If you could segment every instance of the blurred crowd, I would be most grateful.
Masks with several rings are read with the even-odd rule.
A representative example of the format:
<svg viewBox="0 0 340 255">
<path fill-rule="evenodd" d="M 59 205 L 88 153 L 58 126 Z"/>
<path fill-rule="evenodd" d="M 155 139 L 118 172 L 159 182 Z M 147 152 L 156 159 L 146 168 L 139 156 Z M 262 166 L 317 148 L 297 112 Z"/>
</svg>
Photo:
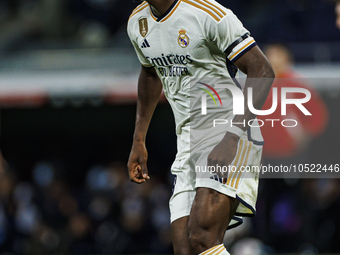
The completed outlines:
<svg viewBox="0 0 340 255">
<path fill-rule="evenodd" d="M 168 202 L 171 192 L 171 188 L 155 178 L 146 184 L 138 186 L 128 180 L 125 164 L 118 162 L 113 162 L 105 166 L 96 165 L 90 168 L 87 173 L 85 182 L 79 188 L 63 178 L 52 163 L 43 161 L 36 163 L 32 172 L 32 181 L 20 181 L 14 173 L 10 171 L 0 173 L 0 254 L 100 254 L 159 253 L 171 253 L 171 241 Z"/>
<path fill-rule="evenodd" d="M 55 48 L 82 47 L 102 47 L 109 46 L 112 41 L 111 36 L 121 29 L 125 30 L 125 25 L 130 14 L 136 5 L 133 1 L 111 0 L 2 0 L 0 3 L 0 38 L 6 38 L 0 44 L 4 50 L 13 50 L 25 48 L 44 47 L 44 45 L 34 45 L 43 43 L 47 47 Z"/>
<path fill-rule="evenodd" d="M 129 15 L 137 5 L 131 0 L 1 0 L 0 5 L 0 41 L 0 48 L 8 50 L 37 47 L 57 48 L 126 46 L 129 42 L 126 35 L 126 25 Z M 234 11 L 255 37 L 258 42 L 265 43 L 276 41 L 284 42 L 335 41 L 339 39 L 335 25 L 329 25 L 335 23 L 334 1 L 330 0 L 249 0 L 232 1 L 228 0 L 219 0 L 219 2 Z"/>
<path fill-rule="evenodd" d="M 58 167 L 47 161 L 40 161 L 33 167 L 31 180 L 20 181 L 13 171 L 7 170 L 0 173 L 0 254 L 172 254 L 168 202 L 172 188 L 171 179 L 165 171 L 168 181 L 164 182 L 156 176 L 143 185 L 136 185 L 128 180 L 125 164 L 116 161 L 104 166 L 96 165 L 90 168 L 82 185 L 74 185 L 60 174 Z M 306 179 L 302 180 L 290 179 L 262 179 L 257 206 L 257 217 L 245 220 L 244 224 L 233 230 L 227 231 L 225 243 L 229 250 L 238 255 L 254 255 L 290 252 L 298 252 L 311 254 L 340 252 L 340 219 L 338 215 L 340 208 L 340 179 Z"/>
<path fill-rule="evenodd" d="M 254 235 L 271 247 L 271 251 L 279 253 L 288 252 L 305 254 L 336 253 L 340 253 L 340 245 L 338 241 L 340 238 L 340 221 L 336 214 L 340 207 L 340 179 L 268 179 L 261 182 L 260 187 L 260 194 L 257 206 L 257 215 L 254 219 Z"/>
</svg>

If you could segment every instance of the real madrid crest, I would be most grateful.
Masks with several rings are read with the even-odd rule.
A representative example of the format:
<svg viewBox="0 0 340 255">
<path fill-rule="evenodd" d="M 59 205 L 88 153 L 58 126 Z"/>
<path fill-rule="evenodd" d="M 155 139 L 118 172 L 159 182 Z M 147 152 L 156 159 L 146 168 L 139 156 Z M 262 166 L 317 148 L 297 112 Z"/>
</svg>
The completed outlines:
<svg viewBox="0 0 340 255">
<path fill-rule="evenodd" d="M 141 36 L 144 37 L 147 35 L 148 31 L 148 25 L 147 18 L 143 18 L 139 20 L 139 28 Z"/>
<path fill-rule="evenodd" d="M 183 48 L 184 48 L 188 46 L 189 44 L 189 38 L 186 34 L 186 30 L 182 29 L 179 31 L 178 44 Z"/>
</svg>

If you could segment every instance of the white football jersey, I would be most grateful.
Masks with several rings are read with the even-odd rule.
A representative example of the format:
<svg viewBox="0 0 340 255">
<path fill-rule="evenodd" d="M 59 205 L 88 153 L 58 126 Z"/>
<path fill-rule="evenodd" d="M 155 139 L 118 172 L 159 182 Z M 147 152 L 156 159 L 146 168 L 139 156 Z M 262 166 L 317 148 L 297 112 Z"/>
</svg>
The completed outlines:
<svg viewBox="0 0 340 255">
<path fill-rule="evenodd" d="M 232 11 L 213 0 L 176 0 L 163 16 L 157 16 L 151 6 L 145 1 L 132 12 L 128 22 L 128 34 L 142 65 L 149 68 L 154 67 L 163 85 L 164 92 L 173 110 L 176 123 L 176 133 L 178 137 L 178 153 L 176 159 L 181 159 L 190 152 L 190 108 L 190 80 L 212 79 L 221 80 L 225 83 L 237 86 L 233 79 L 236 75 L 234 62 L 249 50 L 257 44 Z M 254 128 L 251 136 L 262 143 L 262 137 L 258 128 Z M 232 115 L 232 101 L 226 104 L 229 109 L 228 114 Z M 220 112 L 226 108 L 218 110 Z"/>
</svg>

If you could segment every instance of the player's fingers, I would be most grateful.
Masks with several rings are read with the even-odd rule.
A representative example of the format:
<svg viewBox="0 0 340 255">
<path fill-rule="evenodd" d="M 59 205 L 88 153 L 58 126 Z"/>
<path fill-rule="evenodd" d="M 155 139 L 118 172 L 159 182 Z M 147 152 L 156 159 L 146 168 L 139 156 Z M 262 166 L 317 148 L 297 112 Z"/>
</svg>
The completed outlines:
<svg viewBox="0 0 340 255">
<path fill-rule="evenodd" d="M 137 183 L 137 184 L 141 184 L 145 182 L 147 180 L 143 179 L 139 179 L 135 177 L 134 177 L 130 179 L 131 181 Z"/>
<path fill-rule="evenodd" d="M 144 163 L 141 163 L 141 173 L 143 178 L 147 180 L 151 179 L 150 178 L 148 174 L 148 170 L 147 167 L 146 162 L 142 162 Z"/>
<path fill-rule="evenodd" d="M 207 161 L 208 165 L 208 166 L 212 166 L 213 165 L 213 161 L 211 157 L 209 156 Z"/>
<path fill-rule="evenodd" d="M 226 167 L 224 168 L 225 170 L 223 173 L 223 177 L 225 182 L 223 183 L 226 183 L 230 173 L 229 170 L 230 172 L 230 168 L 231 164 L 229 159 L 228 162 L 227 160 L 224 166 Z"/>
<path fill-rule="evenodd" d="M 133 176 L 130 176 L 130 181 L 134 182 L 139 184 L 145 182 L 145 179 L 143 178 L 141 178 L 137 175 Z"/>
<path fill-rule="evenodd" d="M 211 163 L 213 167 L 214 170 L 215 168 L 215 174 L 216 172 L 219 177 L 223 177 L 221 170 L 222 172 L 222 170 L 220 162 L 218 158 L 215 158 L 211 160 Z"/>
<path fill-rule="evenodd" d="M 139 164 L 133 164 L 135 165 L 131 165 L 129 169 L 129 174 L 130 180 L 141 179 L 139 178 L 140 176 L 140 168 Z"/>
<path fill-rule="evenodd" d="M 143 177 L 141 167 L 139 164 L 138 166 L 136 166 L 133 170 L 133 171 L 130 176 L 130 181 L 134 182 L 138 184 L 144 183 L 146 181 Z"/>
<path fill-rule="evenodd" d="M 139 179 L 144 179 L 141 165 L 138 165 L 136 168 L 136 172 L 137 170 L 135 177 Z"/>
<path fill-rule="evenodd" d="M 128 168 L 129 179 L 132 181 L 132 178 L 136 175 L 137 171 L 136 169 L 136 165 L 129 162 L 127 166 Z"/>
<path fill-rule="evenodd" d="M 225 162 L 227 162 L 225 158 L 219 158 L 219 159 L 214 162 L 214 163 L 216 167 L 217 171 L 216 171 L 219 177 L 222 178 L 227 178 L 228 173 L 227 172 L 228 166 L 227 168 L 228 164 Z"/>
</svg>

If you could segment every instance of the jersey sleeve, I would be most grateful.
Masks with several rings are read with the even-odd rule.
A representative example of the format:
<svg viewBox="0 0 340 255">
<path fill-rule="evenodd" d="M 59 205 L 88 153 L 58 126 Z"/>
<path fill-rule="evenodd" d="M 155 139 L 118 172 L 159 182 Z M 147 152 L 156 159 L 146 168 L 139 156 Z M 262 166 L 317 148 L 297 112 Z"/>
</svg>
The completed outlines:
<svg viewBox="0 0 340 255">
<path fill-rule="evenodd" d="M 237 60 L 248 51 L 257 44 L 254 39 L 254 38 L 250 36 L 250 32 L 246 29 L 238 18 L 231 11 L 218 22 L 210 21 L 210 26 L 206 29 L 208 29 L 208 35 L 209 39 L 215 42 L 220 50 L 225 53 L 228 59 L 233 63 Z"/>
<path fill-rule="evenodd" d="M 134 29 L 133 23 L 132 25 L 130 21 L 128 24 L 127 32 L 131 42 L 134 48 L 138 58 L 140 62 L 143 66 L 148 68 L 151 67 L 152 67 L 152 65 L 149 61 L 144 55 L 139 46 L 137 42 L 137 38 L 139 38 L 133 34 L 135 34 L 134 31 L 135 27 Z"/>
</svg>

